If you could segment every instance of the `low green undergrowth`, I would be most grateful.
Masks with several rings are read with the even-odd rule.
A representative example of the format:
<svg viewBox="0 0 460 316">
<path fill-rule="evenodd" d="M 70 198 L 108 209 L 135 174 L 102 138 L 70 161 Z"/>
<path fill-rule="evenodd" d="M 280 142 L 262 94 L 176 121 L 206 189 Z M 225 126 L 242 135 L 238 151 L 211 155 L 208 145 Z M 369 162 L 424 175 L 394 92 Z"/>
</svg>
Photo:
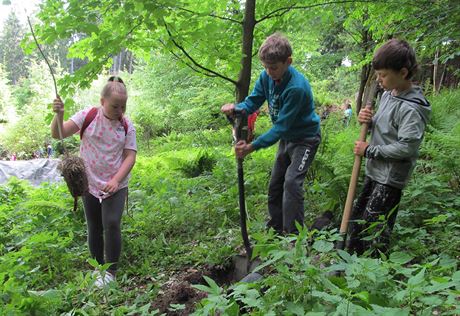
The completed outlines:
<svg viewBox="0 0 460 316">
<path fill-rule="evenodd" d="M 206 291 L 208 295 L 194 315 L 237 315 L 241 314 L 256 315 L 432 315 L 457 315 L 460 310 L 458 299 L 460 287 L 460 275 L 455 258 L 445 255 L 418 263 L 414 263 L 415 257 L 409 252 L 393 252 L 388 258 L 374 259 L 351 255 L 342 250 L 334 250 L 334 241 L 338 238 L 337 234 L 332 233 L 321 234 L 312 242 L 312 237 L 315 233 L 303 229 L 297 237 L 277 238 L 262 233 L 254 236 L 257 241 L 255 252 L 263 261 L 258 270 L 269 268 L 262 279 L 253 283 L 237 283 L 226 290 L 207 278 L 208 285 L 197 285 L 198 289 Z"/>
<path fill-rule="evenodd" d="M 219 129 L 199 130 L 188 133 L 173 132 L 150 141 L 148 147 L 141 150 L 130 181 L 128 209 L 123 218 L 123 250 L 116 285 L 103 291 L 94 289 L 92 271 L 94 267 L 88 261 L 85 221 L 81 203 L 76 213 L 72 212 L 72 199 L 64 185 L 44 184 L 36 189 L 14 178 L 0 188 L 0 315 L 159 315 L 153 303 L 161 292 L 160 287 L 176 272 L 208 265 L 224 265 L 241 248 L 236 163 L 231 147 L 231 127 Z M 337 238 L 336 230 L 317 233 L 303 229 L 298 237 L 279 238 L 265 231 L 267 188 L 276 147 L 252 153 L 244 162 L 244 169 L 249 230 L 256 254 L 263 260 L 264 280 L 253 284 L 235 284 L 225 287 L 207 278 L 208 285 L 197 286 L 208 293 L 208 297 L 200 302 L 195 313 L 199 315 L 238 315 L 459 315 L 460 276 L 458 269 L 460 238 L 459 158 L 460 153 L 458 119 L 443 120 L 441 113 L 442 102 L 451 101 L 446 115 L 457 115 L 459 92 L 453 91 L 431 99 L 436 116 L 428 129 L 421 149 L 419 162 L 409 186 L 405 189 L 393 235 L 391 252 L 388 257 L 372 258 L 351 256 L 345 252 L 334 250 L 333 243 Z M 323 123 L 323 140 L 305 183 L 306 227 L 318 215 L 326 210 L 333 211 L 336 227 L 340 220 L 353 160 L 352 147 L 360 126 L 353 120 L 349 127 L 344 127 L 339 118 L 332 116 Z M 256 132 L 261 134 L 269 125 L 268 118 L 262 114 Z"/>
</svg>

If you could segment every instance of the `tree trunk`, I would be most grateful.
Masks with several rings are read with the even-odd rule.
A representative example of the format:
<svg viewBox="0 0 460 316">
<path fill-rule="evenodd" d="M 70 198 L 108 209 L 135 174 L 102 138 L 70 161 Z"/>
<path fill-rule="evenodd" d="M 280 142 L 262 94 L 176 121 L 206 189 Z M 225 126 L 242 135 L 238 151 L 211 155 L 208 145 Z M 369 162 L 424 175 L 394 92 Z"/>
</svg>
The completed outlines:
<svg viewBox="0 0 460 316">
<path fill-rule="evenodd" d="M 437 79 L 438 73 L 439 55 L 439 49 L 437 48 L 436 50 L 434 59 L 433 64 L 433 94 L 437 95 L 436 94 L 439 89 L 438 88 L 438 86 L 439 84 Z"/>
<path fill-rule="evenodd" d="M 256 0 L 248 0 L 245 4 L 245 11 L 243 23 L 242 46 L 242 52 L 243 56 L 241 60 L 241 65 L 242 67 L 236 85 L 236 102 L 238 103 L 244 100 L 247 95 L 248 95 L 251 77 L 252 59 L 252 51 L 254 36 L 254 30 L 256 21 L 255 18 L 255 4 Z"/>
<path fill-rule="evenodd" d="M 365 88 L 372 70 L 372 66 L 369 64 L 367 64 L 362 67 L 361 71 L 360 80 L 360 85 L 357 98 L 356 99 L 356 114 L 357 116 L 360 110 L 363 105 L 363 101 L 366 102 L 366 100 L 362 98 L 365 91 Z M 368 29 L 364 29 L 361 34 L 362 41 L 361 45 L 363 50 L 363 60 L 367 54 L 370 50 L 372 46 L 372 36 Z"/>
<path fill-rule="evenodd" d="M 379 90 L 377 86 L 378 84 L 375 78 L 375 71 L 373 68 L 369 67 L 370 69 L 363 93 L 362 101 L 361 104 L 365 106 L 369 104 L 371 104 L 373 109 L 374 107 L 376 98 L 377 94 L 378 96 Z"/>
<path fill-rule="evenodd" d="M 123 50 L 121 50 L 118 56 L 119 61 L 118 62 L 118 68 L 117 72 L 118 74 L 121 70 L 122 72 L 123 66 Z"/>
<path fill-rule="evenodd" d="M 133 53 L 131 52 L 129 52 L 129 60 L 128 69 L 128 73 L 132 74 L 133 70 Z"/>
<path fill-rule="evenodd" d="M 364 65 L 361 70 L 360 80 L 360 84 L 358 94 L 356 98 L 356 114 L 358 114 L 362 106 L 363 102 L 363 96 L 365 88 L 369 75 L 369 71 L 370 65 Z"/>
<path fill-rule="evenodd" d="M 114 74 L 115 72 L 117 59 L 116 56 L 113 56 L 112 58 L 113 62 L 111 67 L 110 70 L 110 74 Z"/>
<path fill-rule="evenodd" d="M 120 72 L 121 68 L 121 61 L 122 63 L 121 57 L 122 51 L 120 51 L 116 56 L 117 62 L 117 66 L 115 70 L 117 75 Z"/>
<path fill-rule="evenodd" d="M 438 92 L 440 91 L 443 84 L 444 79 L 445 77 L 447 66 L 447 61 L 444 65 L 443 70 L 441 74 L 440 78 L 436 92 L 436 93 L 440 93 Z"/>
</svg>

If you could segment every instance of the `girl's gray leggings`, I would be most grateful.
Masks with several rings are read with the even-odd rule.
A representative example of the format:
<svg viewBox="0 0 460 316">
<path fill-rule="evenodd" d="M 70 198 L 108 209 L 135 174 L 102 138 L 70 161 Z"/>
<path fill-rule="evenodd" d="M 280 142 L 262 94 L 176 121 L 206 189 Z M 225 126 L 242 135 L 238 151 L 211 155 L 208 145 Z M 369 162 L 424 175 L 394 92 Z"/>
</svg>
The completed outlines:
<svg viewBox="0 0 460 316">
<path fill-rule="evenodd" d="M 122 188 L 114 194 L 100 203 L 99 199 L 88 193 L 83 198 L 86 219 L 88 231 L 88 239 L 89 249 L 92 257 L 96 259 L 98 263 L 102 265 L 106 262 L 113 263 L 108 270 L 113 274 L 115 274 L 121 251 L 121 219 L 127 194 L 128 188 Z"/>
</svg>

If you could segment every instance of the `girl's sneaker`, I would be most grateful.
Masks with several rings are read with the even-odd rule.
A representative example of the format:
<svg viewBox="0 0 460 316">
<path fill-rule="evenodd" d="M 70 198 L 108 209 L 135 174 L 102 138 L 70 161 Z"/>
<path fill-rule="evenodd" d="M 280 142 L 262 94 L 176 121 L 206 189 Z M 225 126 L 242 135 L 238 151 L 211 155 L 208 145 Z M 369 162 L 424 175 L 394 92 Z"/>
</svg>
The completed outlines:
<svg viewBox="0 0 460 316">
<path fill-rule="evenodd" d="M 107 271 L 104 273 L 98 273 L 96 280 L 94 284 L 97 288 L 101 288 L 107 286 L 108 286 L 108 284 L 114 281 L 115 281 L 115 276 L 111 273 Z"/>
</svg>

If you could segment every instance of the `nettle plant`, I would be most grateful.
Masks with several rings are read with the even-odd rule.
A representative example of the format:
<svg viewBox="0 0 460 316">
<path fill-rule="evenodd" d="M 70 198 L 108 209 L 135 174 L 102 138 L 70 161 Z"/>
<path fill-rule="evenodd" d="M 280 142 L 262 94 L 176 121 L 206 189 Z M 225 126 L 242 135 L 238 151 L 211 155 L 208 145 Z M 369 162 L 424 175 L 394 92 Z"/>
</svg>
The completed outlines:
<svg viewBox="0 0 460 316">
<path fill-rule="evenodd" d="M 257 315 L 326 315 L 408 315 L 412 314 L 423 315 L 441 314 L 446 315 L 456 315 L 460 310 L 457 299 L 460 288 L 460 271 L 456 271 L 456 260 L 437 258 L 424 264 L 412 264 L 413 256 L 403 252 L 394 252 L 389 256 L 376 259 L 351 255 L 344 251 L 334 249 L 334 242 L 339 237 L 336 230 L 320 233 L 302 228 L 298 237 L 275 237 L 270 234 L 255 234 L 256 243 L 253 253 L 264 261 L 256 270 L 263 273 L 263 279 L 254 283 L 237 283 L 226 289 L 220 287 L 212 280 L 207 278 L 208 285 L 198 285 L 197 288 L 208 293 L 208 297 L 201 302 L 194 315 L 236 315 L 240 314 Z"/>
</svg>

